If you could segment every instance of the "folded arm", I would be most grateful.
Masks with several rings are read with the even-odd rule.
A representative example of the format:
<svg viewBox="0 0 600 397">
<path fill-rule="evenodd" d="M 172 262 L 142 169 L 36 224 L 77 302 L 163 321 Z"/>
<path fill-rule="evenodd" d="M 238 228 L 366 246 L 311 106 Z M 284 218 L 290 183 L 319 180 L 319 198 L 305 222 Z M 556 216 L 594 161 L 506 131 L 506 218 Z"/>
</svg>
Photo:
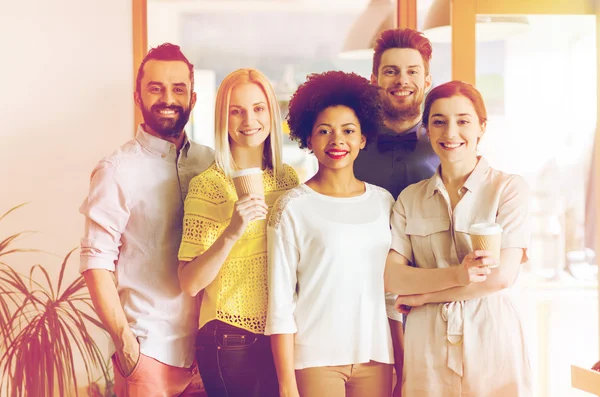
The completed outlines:
<svg viewBox="0 0 600 397">
<path fill-rule="evenodd" d="M 521 259 L 523 256 L 523 249 L 517 248 L 506 248 L 501 251 L 501 265 L 493 269 L 485 281 L 464 286 L 452 288 L 441 291 L 424 294 L 424 303 L 438 303 L 467 300 L 485 297 L 504 289 L 511 287 L 514 283 L 518 274 L 521 263 Z"/>
<path fill-rule="evenodd" d="M 386 291 L 394 294 L 405 295 L 420 294 L 442 290 L 467 284 L 469 280 L 464 278 L 464 272 L 457 266 L 452 266 L 445 268 L 439 268 L 425 269 L 408 265 L 413 253 L 411 238 L 405 233 L 407 222 L 406 213 L 401 194 L 393 207 L 390 220 L 392 235 L 392 248 L 387 255 L 384 278 Z"/>
<path fill-rule="evenodd" d="M 528 260 L 527 249 L 530 237 L 529 218 L 529 205 L 530 191 L 528 186 L 522 177 L 512 175 L 502 188 L 495 222 L 502 226 L 503 230 L 500 265 L 492 270 L 490 274 L 484 282 L 424 295 L 425 303 L 444 302 L 466 300 L 484 297 L 513 285 L 519 272 L 520 266 Z"/>
<path fill-rule="evenodd" d="M 490 271 L 484 265 L 491 264 L 488 251 L 475 251 L 466 256 L 462 264 L 445 268 L 424 269 L 410 266 L 407 258 L 392 249 L 389 253 L 387 258 L 384 276 L 385 287 L 386 291 L 400 295 L 407 295 L 422 294 L 446 290 L 452 288 L 482 282 Z"/>
</svg>

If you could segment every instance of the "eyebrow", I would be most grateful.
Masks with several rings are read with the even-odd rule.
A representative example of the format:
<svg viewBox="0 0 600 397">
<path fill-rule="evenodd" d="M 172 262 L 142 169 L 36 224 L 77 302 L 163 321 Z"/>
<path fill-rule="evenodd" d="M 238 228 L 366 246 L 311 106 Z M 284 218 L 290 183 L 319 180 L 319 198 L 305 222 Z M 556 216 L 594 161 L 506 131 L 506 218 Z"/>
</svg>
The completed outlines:
<svg viewBox="0 0 600 397">
<path fill-rule="evenodd" d="M 455 115 L 461 117 L 468 116 L 472 117 L 473 116 L 469 113 L 460 113 L 460 114 Z M 445 117 L 447 116 L 439 113 L 435 113 L 437 114 L 433 114 L 429 117 Z"/>
<path fill-rule="evenodd" d="M 255 103 L 251 106 L 261 105 L 259 104 L 267 105 L 267 103 L 262 101 L 260 102 Z M 231 107 L 243 107 L 238 105 L 233 104 L 228 105 Z"/>
<path fill-rule="evenodd" d="M 397 65 L 383 65 L 382 68 L 388 68 L 400 69 Z M 418 68 L 422 68 L 422 66 L 417 64 L 413 65 L 410 65 L 406 67 L 407 69 Z"/>
<path fill-rule="evenodd" d="M 356 124 L 352 122 L 348 122 L 341 125 L 343 127 L 351 125 L 356 126 Z M 321 126 L 325 126 L 332 127 L 332 125 L 328 123 L 320 123 L 317 127 Z"/>
<path fill-rule="evenodd" d="M 153 85 L 164 86 L 164 84 L 162 82 L 158 81 L 151 81 L 147 84 L 148 86 Z M 179 87 L 187 87 L 187 84 L 182 82 L 177 82 L 179 83 L 175 83 L 172 85 Z"/>
</svg>

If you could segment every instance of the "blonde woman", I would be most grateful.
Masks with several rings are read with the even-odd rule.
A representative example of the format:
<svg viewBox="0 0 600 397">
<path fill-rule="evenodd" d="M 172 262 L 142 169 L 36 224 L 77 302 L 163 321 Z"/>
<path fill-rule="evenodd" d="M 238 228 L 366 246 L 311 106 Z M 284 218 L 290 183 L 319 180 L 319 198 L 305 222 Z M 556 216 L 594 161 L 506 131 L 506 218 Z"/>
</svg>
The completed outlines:
<svg viewBox="0 0 600 397">
<path fill-rule="evenodd" d="M 277 198 L 284 192 L 298 185 L 297 175 L 291 167 L 282 163 L 282 144 L 281 117 L 273 88 L 265 76 L 255 69 L 238 69 L 224 78 L 217 92 L 215 119 L 215 163 L 192 180 L 185 203 L 183 235 L 179 255 L 179 278 L 182 290 L 195 297 L 203 290 L 196 350 L 196 360 L 209 397 L 225 396 L 229 397 L 278 396 L 278 385 L 268 337 L 264 336 L 267 302 L 266 216 Z M 247 195 L 238 198 L 231 177 L 235 170 L 258 167 L 264 170 L 264 195 Z"/>
</svg>

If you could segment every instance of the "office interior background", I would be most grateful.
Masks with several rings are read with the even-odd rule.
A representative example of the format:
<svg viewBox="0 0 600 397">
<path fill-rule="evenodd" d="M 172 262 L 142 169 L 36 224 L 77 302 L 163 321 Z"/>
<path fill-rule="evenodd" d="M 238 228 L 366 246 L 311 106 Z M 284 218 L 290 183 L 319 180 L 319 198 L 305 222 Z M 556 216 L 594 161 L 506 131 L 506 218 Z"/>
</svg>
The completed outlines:
<svg viewBox="0 0 600 397">
<path fill-rule="evenodd" d="M 449 0 L 325 0 L 106 0 L 98 2 L 24 0 L 3 4 L 0 16 L 0 47 L 3 51 L 1 72 L 4 90 L 0 100 L 2 119 L 0 154 L 0 216 L 22 203 L 27 203 L 0 220 L 0 269 L 12 269 L 28 278 L 31 267 L 42 265 L 55 289 L 62 274 L 66 284 L 78 278 L 77 250 L 66 262 L 63 275 L 60 268 L 67 253 L 78 246 L 84 223 L 77 210 L 87 192 L 90 173 L 96 162 L 133 136 L 136 119 L 133 103 L 134 72 L 139 53 L 166 41 L 179 44 L 195 66 L 198 101 L 187 129 L 195 141 L 212 146 L 215 90 L 225 75 L 241 66 L 261 69 L 274 84 L 284 116 L 290 96 L 309 73 L 337 70 L 351 71 L 370 78 L 372 37 L 380 30 L 404 24 L 402 12 L 413 3 L 412 23 L 433 41 L 432 77 L 434 86 L 456 78 L 472 79 L 484 96 L 489 114 L 488 129 L 479 149 L 493 167 L 525 176 L 533 190 L 532 211 L 533 233 L 530 260 L 523 268 L 517 286 L 529 336 L 537 397 L 572 397 L 589 395 L 571 387 L 571 364 L 587 368 L 600 359 L 598 317 L 597 203 L 598 125 L 598 12 L 590 1 L 503 1 L 503 14 L 478 14 L 474 42 L 455 42 L 461 28 L 448 25 L 453 14 Z M 285 141 L 284 161 L 295 167 L 304 181 L 317 170 L 314 158 L 291 141 Z M 83 364 L 86 358 L 74 349 L 74 366 L 80 395 L 93 395 L 92 383 L 104 388 L 99 368 L 89 380 Z M 109 343 L 103 331 L 88 323 L 88 334 L 105 354 Z M 452 0 L 454 8 L 470 5 L 494 8 L 493 2 L 482 0 Z M 36 232 L 20 236 L 7 247 L 1 244 L 7 237 L 26 231 Z M 37 269 L 31 278 L 46 286 L 46 276 Z M 0 309 L 0 326 L 3 317 L 10 309 Z M 37 251 L 7 252 L 12 248 Z M 0 344 L 0 357 L 7 345 Z M 0 396 L 10 395 L 0 387 Z"/>
</svg>

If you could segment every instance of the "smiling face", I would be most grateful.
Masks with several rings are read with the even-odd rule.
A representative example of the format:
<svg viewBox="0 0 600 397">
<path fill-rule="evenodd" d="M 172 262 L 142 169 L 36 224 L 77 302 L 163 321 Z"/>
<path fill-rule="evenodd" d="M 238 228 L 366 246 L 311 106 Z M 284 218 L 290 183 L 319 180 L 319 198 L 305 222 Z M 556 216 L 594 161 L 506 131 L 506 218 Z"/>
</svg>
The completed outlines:
<svg viewBox="0 0 600 397">
<path fill-rule="evenodd" d="M 183 61 L 166 61 L 150 60 L 144 65 L 143 76 L 140 86 L 140 92 L 135 94 L 135 102 L 142 112 L 144 122 L 147 132 L 153 135 L 165 138 L 177 138 L 181 135 L 188 120 L 196 100 L 195 93 L 191 92 L 190 72 L 188 66 Z"/>
<path fill-rule="evenodd" d="M 271 117 L 266 96 L 263 90 L 258 84 L 252 83 L 244 83 L 235 85 L 232 89 L 230 97 L 228 113 L 228 130 L 231 148 L 236 147 L 255 148 L 262 146 L 270 133 L 271 125 Z"/>
<path fill-rule="evenodd" d="M 362 135 L 360 123 L 354 111 L 350 108 L 345 106 L 340 105 L 329 107 L 320 112 L 316 119 L 310 136 L 308 140 L 308 148 L 313 151 L 319 163 L 319 168 L 323 167 L 333 169 L 340 169 L 352 166 L 361 149 L 365 148 L 366 142 L 366 138 Z"/>
<path fill-rule="evenodd" d="M 431 85 L 431 77 L 426 72 L 422 56 L 418 50 L 410 48 L 390 48 L 383 52 L 377 76 L 372 76 L 372 83 L 378 85 L 382 90 L 381 94 L 386 117 L 391 120 L 410 120 L 420 118 L 422 105 L 425 94 Z"/>
<path fill-rule="evenodd" d="M 485 123 L 481 124 L 479 118 L 471 100 L 464 96 L 460 95 L 456 95 L 448 98 L 441 98 L 436 100 L 432 103 L 427 124 L 427 133 L 431 141 L 433 149 L 442 161 L 454 162 L 461 161 L 470 161 L 476 159 L 477 155 L 477 145 L 479 140 L 483 135 L 485 131 Z"/>
</svg>

